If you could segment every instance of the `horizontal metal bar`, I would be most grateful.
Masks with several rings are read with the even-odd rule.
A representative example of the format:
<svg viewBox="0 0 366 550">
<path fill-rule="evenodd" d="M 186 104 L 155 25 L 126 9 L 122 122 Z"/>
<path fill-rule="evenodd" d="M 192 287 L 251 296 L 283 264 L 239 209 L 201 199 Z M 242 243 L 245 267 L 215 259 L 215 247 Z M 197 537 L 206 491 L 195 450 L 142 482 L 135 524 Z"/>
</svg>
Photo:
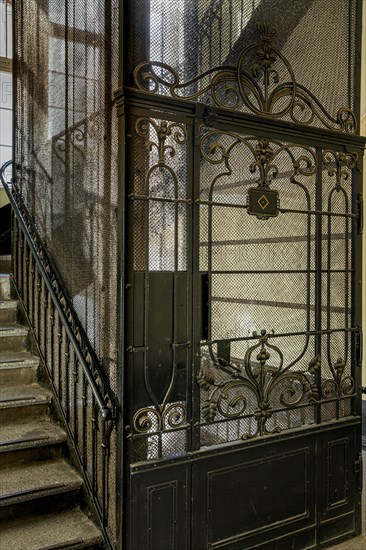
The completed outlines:
<svg viewBox="0 0 366 550">
<path fill-rule="evenodd" d="M 139 439 L 143 439 L 149 437 L 164 435 L 170 434 L 173 433 L 180 431 L 189 431 L 187 430 L 191 428 L 189 424 L 184 424 L 174 428 L 164 429 L 160 430 L 162 431 L 140 432 L 130 432 L 127 437 L 134 440 Z"/>
<path fill-rule="evenodd" d="M 309 274 L 307 273 L 314 274 L 318 272 L 314 269 L 308 270 L 310 271 L 304 270 L 211 270 L 210 272 L 211 274 L 220 275 L 240 274 L 247 275 L 254 274 L 258 275 L 265 274 Z M 355 271 L 351 269 L 347 270 L 338 269 L 328 270 L 324 269 L 319 271 L 323 273 L 330 273 L 335 274 L 342 273 L 352 273 Z"/>
<path fill-rule="evenodd" d="M 112 413 L 112 410 L 105 401 L 93 376 L 84 358 L 78 342 L 69 325 L 68 320 L 56 295 L 51 282 L 36 249 L 24 219 L 18 207 L 6 181 L 4 175 L 7 168 L 13 164 L 13 160 L 4 163 L 0 170 L 0 175 L 1 181 L 6 192 L 15 214 L 21 226 L 26 239 L 41 274 L 44 280 L 53 302 L 70 341 L 74 349 L 99 408 L 103 419 L 109 419 Z"/>
<path fill-rule="evenodd" d="M 271 301 L 269 300 L 260 300 L 241 298 L 235 297 L 215 296 L 211 296 L 211 301 L 215 302 L 240 304 L 260 306 L 282 308 L 286 309 L 305 310 L 315 311 L 315 303 L 309 306 L 305 303 Z M 333 313 L 344 313 L 351 308 L 347 306 L 342 307 L 338 306 L 330 306 L 325 305 L 321 307 L 322 312 L 327 312 L 329 307 L 329 311 Z"/>
<path fill-rule="evenodd" d="M 350 333 L 359 331 L 359 327 L 349 327 L 351 328 L 333 329 L 328 329 L 316 331 L 306 331 L 283 333 L 267 333 L 268 338 L 292 337 L 295 336 L 309 336 L 324 335 L 336 333 Z M 232 338 L 227 338 L 207 340 L 202 340 L 199 345 L 202 347 L 223 342 L 236 342 L 258 340 L 259 336 L 257 335 L 255 336 L 251 336 Z"/>
<path fill-rule="evenodd" d="M 309 237 L 305 235 L 280 235 L 272 237 L 259 237 L 248 239 L 229 239 L 221 240 L 201 241 L 199 246 L 218 246 L 239 245 L 255 245 L 285 243 L 294 243 L 303 242 L 308 243 Z M 323 241 L 327 241 L 330 237 L 333 240 L 340 240 L 345 241 L 346 239 L 344 233 L 332 233 L 329 235 L 324 233 L 321 237 Z M 310 241 L 315 242 L 315 234 L 310 235 Z M 347 239 L 351 240 L 353 236 L 349 235 Z"/>
<path fill-rule="evenodd" d="M 353 394 L 334 397 L 328 399 L 324 399 L 315 400 L 311 402 L 292 406 L 273 409 L 271 409 L 272 415 L 285 412 L 291 413 L 305 409 L 313 408 L 316 405 L 323 405 L 338 402 L 340 402 L 357 397 L 357 393 L 353 393 Z M 250 419 L 254 418 L 254 409 L 253 412 L 237 416 L 233 418 L 223 418 L 213 421 L 209 423 L 205 422 L 200 423 L 200 427 L 213 427 L 211 426 L 226 424 L 232 422 L 236 422 L 242 420 Z M 302 424 L 301 428 L 302 427 L 310 425 L 308 424 Z M 158 434 L 164 432 L 156 432 L 156 436 Z M 292 427 L 293 430 L 298 427 Z M 322 421 L 323 424 L 326 421 Z M 313 423 L 315 426 L 316 422 Z M 291 429 L 291 428 L 286 428 L 286 429 Z"/>
<path fill-rule="evenodd" d="M 154 202 L 172 203 L 177 204 L 186 204 L 190 205 L 192 204 L 192 200 L 188 199 L 175 199 L 160 197 L 149 196 L 147 195 L 129 194 L 127 199 L 134 200 L 138 200 Z"/>
<path fill-rule="evenodd" d="M 357 219 L 359 217 L 359 213 L 338 213 L 330 211 L 314 210 L 288 209 L 284 208 L 278 208 L 278 212 L 283 213 L 294 213 L 308 215 L 332 216 L 336 217 L 347 218 L 353 218 Z M 248 210 L 248 205 L 244 204 L 240 204 L 224 202 L 218 202 L 198 199 L 194 202 L 198 205 L 223 207 L 230 208 L 238 208 Z"/>
<path fill-rule="evenodd" d="M 317 146 L 327 149 L 334 147 L 343 151 L 346 146 L 364 149 L 365 137 L 359 135 L 321 128 L 290 123 L 286 120 L 275 120 L 265 116 L 213 107 L 199 102 L 198 106 L 204 109 L 203 116 L 211 120 L 215 129 L 229 129 L 242 134 L 245 127 L 245 135 L 253 135 L 262 136 L 267 139 L 277 139 L 294 144 L 307 144 L 312 147 Z M 156 109 L 157 117 L 174 114 L 183 116 L 188 119 L 196 116 L 197 103 L 178 98 L 155 94 L 126 86 L 117 90 L 114 94 L 117 100 L 123 94 L 125 103 L 131 112 L 140 109 L 147 109 L 150 114 Z"/>
</svg>

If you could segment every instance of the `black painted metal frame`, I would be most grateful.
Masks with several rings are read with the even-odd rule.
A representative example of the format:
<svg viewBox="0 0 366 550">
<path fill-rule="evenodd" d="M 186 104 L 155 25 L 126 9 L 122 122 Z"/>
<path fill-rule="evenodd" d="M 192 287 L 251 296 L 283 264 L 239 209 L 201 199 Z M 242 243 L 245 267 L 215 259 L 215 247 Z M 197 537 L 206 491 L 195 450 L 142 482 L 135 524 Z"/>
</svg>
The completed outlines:
<svg viewBox="0 0 366 550">
<path fill-rule="evenodd" d="M 214 98 L 210 105 L 201 104 L 195 82 L 180 83 L 173 68 L 146 61 L 136 67 L 133 81 L 116 93 L 121 138 L 126 144 L 122 152 L 121 206 L 124 212 L 121 256 L 124 260 L 121 323 L 125 320 L 124 351 L 120 359 L 126 428 L 124 462 L 124 540 L 127 548 L 189 548 L 272 549 L 274 538 L 278 548 L 317 548 L 360 532 L 360 494 L 362 487 L 360 441 L 362 341 L 360 287 L 362 263 L 361 246 L 363 223 L 362 161 L 365 140 L 354 132 L 358 116 L 342 109 L 327 128 L 304 126 L 294 117 L 291 122 L 275 117 L 265 105 L 254 114 L 235 111 L 231 105 L 223 105 L 213 86 L 203 93 Z M 270 369 L 268 352 L 281 354 L 275 339 L 293 335 L 264 333 L 239 338 L 212 338 L 210 331 L 211 270 L 200 270 L 200 207 L 224 206 L 209 196 L 204 202 L 200 195 L 200 172 L 203 158 L 212 154 L 212 165 L 221 163 L 228 174 L 230 149 L 223 146 L 219 133 L 239 142 L 252 142 L 253 168 L 264 205 L 272 201 L 272 217 L 287 212 L 268 194 L 276 169 L 267 180 L 277 145 L 306 149 L 309 158 L 293 159 L 292 183 L 300 176 L 316 176 L 315 206 L 305 211 L 308 221 L 307 240 L 310 247 L 310 222 L 315 231 L 314 268 L 308 262 L 305 271 L 315 284 L 314 329 L 307 325 L 301 335 L 314 339 L 314 354 L 307 370 L 299 369 L 294 378 L 304 391 L 296 405 L 312 407 L 313 421 L 286 429 L 265 425 L 272 415 L 264 398 L 268 376 L 283 381 L 290 372 L 289 368 Z M 340 331 L 350 336 L 351 373 L 346 373 L 344 359 L 329 361 L 330 381 L 322 373 L 322 339 L 328 342 L 336 331 L 330 325 L 331 302 L 322 303 L 322 279 L 326 281 L 326 294 L 330 293 L 332 267 L 324 265 L 322 243 L 326 239 L 329 259 L 331 257 L 331 218 L 331 197 L 342 192 L 344 174 L 352 183 L 351 204 L 345 216 L 345 267 L 346 293 L 352 287 L 352 300 L 341 308 L 350 319 Z M 234 385 L 257 388 L 257 409 L 252 412 L 257 428 L 231 440 L 202 443 L 202 430 L 214 422 L 219 411 L 221 423 L 245 415 L 242 395 L 232 401 L 233 415 L 226 416 L 214 392 L 223 397 Z M 160 203 L 174 207 L 175 257 L 167 271 L 149 268 L 149 233 L 143 221 L 150 220 L 146 204 Z M 181 146 L 186 160 L 186 195 L 159 196 L 150 191 L 148 181 L 153 170 L 173 172 L 172 159 Z M 183 204 L 186 209 L 187 249 L 185 268 L 180 269 L 177 255 L 178 209 Z M 161 326 L 169 345 L 173 362 L 161 360 L 163 376 L 154 380 L 153 365 L 158 361 L 154 347 Z M 248 351 L 241 364 L 231 358 L 230 346 L 235 339 L 248 342 Z M 323 205 L 322 178 L 335 178 L 328 205 Z M 215 69 L 216 84 L 233 79 L 232 69 Z M 334 417 L 325 419 L 323 406 L 335 402 Z M 202 371 L 202 347 L 208 348 L 209 368 Z M 298 85 L 301 100 L 315 99 Z M 271 41 L 267 27 L 261 30 L 266 45 Z M 177 322 L 180 338 L 166 327 Z M 145 247 L 139 261 L 135 257 L 141 241 Z M 229 376 L 225 379 L 211 377 L 215 370 Z M 172 309 L 180 312 L 186 323 L 171 315 Z M 203 403 L 201 394 L 212 389 L 211 397 Z M 238 98 L 248 105 L 244 86 Z M 304 210 L 289 210 L 294 217 L 304 215 Z M 177 433 L 185 433 L 185 442 L 174 438 Z M 263 209 L 248 212 L 263 218 Z M 283 94 L 296 97 L 291 86 Z M 348 413 L 341 407 L 342 400 L 349 403 Z M 259 353 L 257 363 L 251 365 L 252 355 Z M 177 452 L 167 451 L 169 439 Z M 148 160 L 155 148 L 157 161 Z M 329 321 L 321 324 L 324 309 Z M 298 506 L 295 499 L 302 494 L 304 499 Z M 241 207 L 248 210 L 251 197 Z M 182 300 L 183 286 L 189 291 Z M 145 155 L 139 155 L 145 141 Z M 258 384 L 258 368 L 263 382 Z M 207 139 L 206 154 L 202 144 Z M 356 97 L 360 89 L 356 81 Z M 283 403 L 284 410 L 292 403 Z"/>
</svg>

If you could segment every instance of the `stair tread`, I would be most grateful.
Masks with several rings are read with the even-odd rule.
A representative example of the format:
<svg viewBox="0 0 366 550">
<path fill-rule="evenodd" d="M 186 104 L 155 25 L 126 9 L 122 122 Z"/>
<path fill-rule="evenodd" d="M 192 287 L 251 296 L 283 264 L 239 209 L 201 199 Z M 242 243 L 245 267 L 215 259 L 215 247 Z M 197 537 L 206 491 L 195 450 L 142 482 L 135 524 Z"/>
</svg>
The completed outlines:
<svg viewBox="0 0 366 550">
<path fill-rule="evenodd" d="M 6 386 L 0 388 L 0 408 L 6 408 L 28 404 L 38 404 L 51 402 L 52 395 L 50 391 L 42 387 L 36 383 L 26 385 Z"/>
<path fill-rule="evenodd" d="M 56 460 L 49 460 L 41 462 L 23 462 L 3 468 L 0 472 L 0 506 L 12 504 L 19 501 L 29 500 L 35 497 L 39 497 L 45 494 L 62 492 L 66 490 L 75 490 L 80 488 L 82 484 L 82 479 L 69 464 L 62 459 Z"/>
<path fill-rule="evenodd" d="M 6 324 L 0 325 L 0 337 L 3 336 L 9 337 L 10 336 L 26 336 L 28 333 L 28 329 L 25 327 L 16 323 L 12 324 L 8 323 L 10 324 Z"/>
<path fill-rule="evenodd" d="M 28 550 L 40 550 L 53 549 L 65 547 L 70 548 L 81 548 L 87 545 L 96 545 L 102 543 L 102 537 L 100 532 L 94 524 L 78 509 L 74 509 L 54 514 L 39 515 L 33 518 L 21 519 L 16 520 L 1 527 L 0 550 L 23 550 L 25 547 Z"/>
<path fill-rule="evenodd" d="M 39 357 L 32 354 L 26 351 L 18 352 L 10 352 L 0 352 L 0 369 L 5 368 L 26 367 L 31 367 L 38 366 L 39 362 Z"/>
<path fill-rule="evenodd" d="M 66 441 L 66 433 L 62 428 L 48 420 L 39 419 L 31 422 L 23 422 L 18 424 L 0 425 L 0 453 L 12 450 L 23 448 L 37 447 L 51 444 L 55 442 L 60 443 Z"/>
<path fill-rule="evenodd" d="M 17 308 L 18 303 L 16 300 L 10 299 L 0 299 L 0 310 L 3 309 L 12 309 Z"/>
</svg>

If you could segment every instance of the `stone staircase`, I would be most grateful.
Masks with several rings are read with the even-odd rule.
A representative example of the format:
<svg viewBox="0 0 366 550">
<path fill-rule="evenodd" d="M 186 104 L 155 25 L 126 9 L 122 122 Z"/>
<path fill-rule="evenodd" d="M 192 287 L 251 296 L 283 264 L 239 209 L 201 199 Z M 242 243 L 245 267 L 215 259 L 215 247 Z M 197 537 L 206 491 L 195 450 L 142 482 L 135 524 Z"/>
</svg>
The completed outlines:
<svg viewBox="0 0 366 550">
<path fill-rule="evenodd" d="M 18 303 L 12 298 L 10 274 L 4 272 L 9 270 L 9 259 L 0 259 L 0 550 L 54 550 L 64 548 L 69 550 L 102 548 L 102 537 L 100 532 L 79 506 L 83 500 L 82 479 L 66 459 L 67 455 L 66 432 L 52 417 L 52 392 L 39 383 L 39 358 L 29 351 L 28 328 L 18 323 Z"/>
</svg>

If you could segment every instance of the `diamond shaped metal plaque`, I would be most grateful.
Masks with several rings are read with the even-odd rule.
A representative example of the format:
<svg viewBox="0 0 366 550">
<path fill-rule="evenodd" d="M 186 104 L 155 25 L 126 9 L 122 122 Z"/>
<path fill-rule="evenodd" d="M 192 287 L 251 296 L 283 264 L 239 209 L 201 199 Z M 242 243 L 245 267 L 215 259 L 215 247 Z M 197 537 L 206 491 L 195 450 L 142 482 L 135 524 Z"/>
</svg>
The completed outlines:
<svg viewBox="0 0 366 550">
<path fill-rule="evenodd" d="M 250 188 L 248 191 L 248 213 L 257 217 L 263 219 L 270 217 L 274 217 L 278 215 L 278 192 L 274 190 L 269 189 L 257 188 Z"/>
</svg>

